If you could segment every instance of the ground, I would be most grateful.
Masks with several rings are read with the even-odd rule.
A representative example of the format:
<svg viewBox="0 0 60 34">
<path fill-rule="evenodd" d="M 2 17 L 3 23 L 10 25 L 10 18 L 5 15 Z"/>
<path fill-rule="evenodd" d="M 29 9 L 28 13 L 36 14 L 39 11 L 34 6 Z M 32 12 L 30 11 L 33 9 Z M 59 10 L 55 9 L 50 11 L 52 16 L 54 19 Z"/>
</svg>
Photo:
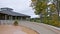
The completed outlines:
<svg viewBox="0 0 60 34">
<path fill-rule="evenodd" d="M 2 27 L 2 26 L 0 26 L 0 34 L 3 33 L 5 34 L 4 32 L 6 32 L 7 34 L 10 34 L 11 32 L 14 32 L 14 34 L 16 34 L 17 33 L 17 34 L 21 32 L 22 33 L 26 34 L 26 33 L 29 34 L 29 32 L 31 32 L 30 34 L 38 34 L 36 32 L 38 32 L 39 34 L 60 34 L 60 30 L 58 30 L 48 25 L 42 23 L 30 22 L 30 21 L 18 21 L 19 24 L 19 26 L 16 27 L 16 26 L 13 26 L 12 27 L 10 26 L 8 28 L 4 28 L 7 27 L 8 25 L 7 26 L 4 26 Z M 6 31 L 8 31 L 7 33 Z M 8 30 L 11 30 L 11 31 Z M 34 33 L 31 33 L 34 32 Z M 16 29 L 18 29 L 16 30 Z M 14 30 L 12 31 L 12 30 Z M 28 28 L 27 27 L 28 27 Z M 10 32 L 10 33 L 9 32 Z M 17 32 L 18 32 L 18 33 Z"/>
<path fill-rule="evenodd" d="M 9 25 L 0 25 L 0 34 L 39 34 L 37 32 L 33 30 L 23 26 L 19 26 Z"/>
</svg>

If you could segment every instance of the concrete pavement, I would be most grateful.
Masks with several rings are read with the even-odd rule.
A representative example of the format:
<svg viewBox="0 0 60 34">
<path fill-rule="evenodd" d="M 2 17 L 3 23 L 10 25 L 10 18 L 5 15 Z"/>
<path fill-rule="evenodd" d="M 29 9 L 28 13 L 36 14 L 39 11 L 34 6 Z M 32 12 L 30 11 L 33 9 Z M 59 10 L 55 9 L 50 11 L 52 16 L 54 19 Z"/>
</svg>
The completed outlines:
<svg viewBox="0 0 60 34">
<path fill-rule="evenodd" d="M 34 22 L 24 21 L 20 21 L 20 23 L 19 24 L 27 27 L 32 29 L 36 31 L 40 34 L 60 34 L 60 33 L 57 32 L 52 30 L 52 28 L 46 25 L 40 23 L 38 24 Z M 60 32 L 60 31 L 59 30 L 59 32 Z"/>
</svg>

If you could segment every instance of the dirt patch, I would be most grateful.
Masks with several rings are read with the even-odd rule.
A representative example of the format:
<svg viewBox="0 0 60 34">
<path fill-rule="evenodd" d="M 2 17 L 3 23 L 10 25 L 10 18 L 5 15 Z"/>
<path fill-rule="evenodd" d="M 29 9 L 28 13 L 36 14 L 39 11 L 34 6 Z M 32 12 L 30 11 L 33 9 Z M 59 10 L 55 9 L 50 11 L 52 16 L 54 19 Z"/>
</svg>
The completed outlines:
<svg viewBox="0 0 60 34">
<path fill-rule="evenodd" d="M 23 26 L 19 26 L 7 25 L 0 25 L 0 34 L 39 34 L 37 32 L 29 28 Z"/>
</svg>

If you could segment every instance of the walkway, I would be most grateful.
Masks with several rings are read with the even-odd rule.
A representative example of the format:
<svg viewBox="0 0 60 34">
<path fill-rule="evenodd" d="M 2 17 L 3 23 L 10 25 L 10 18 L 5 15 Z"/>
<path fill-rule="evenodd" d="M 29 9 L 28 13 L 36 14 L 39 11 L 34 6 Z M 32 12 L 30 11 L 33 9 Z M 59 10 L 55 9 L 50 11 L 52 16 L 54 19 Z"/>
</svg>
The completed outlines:
<svg viewBox="0 0 60 34">
<path fill-rule="evenodd" d="M 37 31 L 38 32 L 40 33 L 38 34 L 60 34 L 60 31 L 55 30 L 47 25 L 45 25 L 41 23 L 39 24 L 34 22 L 24 21 L 20 21 L 20 25 L 22 25 L 30 28 Z"/>
</svg>

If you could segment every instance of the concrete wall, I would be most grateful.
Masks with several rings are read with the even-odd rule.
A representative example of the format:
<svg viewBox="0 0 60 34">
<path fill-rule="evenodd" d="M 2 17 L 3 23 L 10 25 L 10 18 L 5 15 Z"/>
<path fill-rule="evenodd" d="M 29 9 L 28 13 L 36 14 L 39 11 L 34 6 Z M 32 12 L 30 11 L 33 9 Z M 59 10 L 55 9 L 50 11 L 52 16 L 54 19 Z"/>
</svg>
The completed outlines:
<svg viewBox="0 0 60 34">
<path fill-rule="evenodd" d="M 0 20 L 0 25 L 8 25 L 13 24 L 15 20 Z"/>
<path fill-rule="evenodd" d="M 0 20 L 0 25 L 13 25 L 14 21 L 17 21 L 15 20 Z M 17 20 L 19 24 L 24 23 L 24 24 L 29 22 L 26 20 Z"/>
</svg>

